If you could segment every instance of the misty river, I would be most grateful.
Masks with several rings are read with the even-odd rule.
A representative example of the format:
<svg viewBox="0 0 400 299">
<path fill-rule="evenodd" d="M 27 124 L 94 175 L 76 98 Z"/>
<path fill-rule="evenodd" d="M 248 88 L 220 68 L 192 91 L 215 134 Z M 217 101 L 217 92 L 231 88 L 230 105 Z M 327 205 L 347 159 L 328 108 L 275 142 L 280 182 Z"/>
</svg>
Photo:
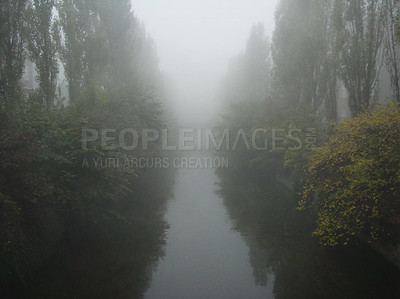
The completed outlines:
<svg viewBox="0 0 400 299">
<path fill-rule="evenodd" d="M 146 219 L 154 227 L 147 231 L 137 231 L 133 228 L 131 242 L 117 235 L 103 244 L 88 236 L 85 242 L 64 248 L 56 257 L 41 270 L 41 274 L 29 280 L 23 289 L 15 290 L 12 298 L 143 298 L 149 299 L 212 298 L 377 298 L 399 298 L 399 271 L 368 247 L 362 245 L 345 248 L 328 248 L 319 245 L 316 239 L 312 238 L 313 222 L 308 216 L 295 210 L 298 199 L 296 194 L 278 183 L 272 174 L 265 170 L 229 167 L 228 169 L 177 169 L 171 176 L 170 198 L 159 219 Z M 152 196 L 159 197 L 167 187 L 158 182 L 150 187 L 155 191 Z M 157 241 L 159 234 L 164 241 Z"/>
<path fill-rule="evenodd" d="M 239 299 L 400 298 L 400 1 L 228 0 L 215 1 L 159 0 L 0 0 L 0 299 L 72 298 L 83 299 Z"/>
<path fill-rule="evenodd" d="M 223 205 L 222 199 L 216 195 L 218 178 L 213 169 L 183 169 L 178 172 L 174 193 L 174 199 L 170 203 L 166 217 L 170 227 L 168 235 L 165 259 L 161 261 L 145 298 L 263 298 L 273 293 L 271 287 L 256 285 L 252 276 L 252 270 L 249 260 L 249 250 L 239 232 L 232 231 L 232 223 Z"/>
<path fill-rule="evenodd" d="M 270 175 L 256 170 L 232 169 L 180 169 L 177 175 L 172 198 L 167 209 L 166 220 L 169 224 L 165 254 L 155 271 L 149 288 L 145 294 L 145 298 L 323 298 L 328 294 L 335 298 L 393 298 L 399 296 L 399 271 L 366 247 L 330 249 L 319 246 L 315 240 L 311 238 L 312 224 L 304 215 L 295 211 L 297 197 L 293 192 L 285 188 Z"/>
</svg>

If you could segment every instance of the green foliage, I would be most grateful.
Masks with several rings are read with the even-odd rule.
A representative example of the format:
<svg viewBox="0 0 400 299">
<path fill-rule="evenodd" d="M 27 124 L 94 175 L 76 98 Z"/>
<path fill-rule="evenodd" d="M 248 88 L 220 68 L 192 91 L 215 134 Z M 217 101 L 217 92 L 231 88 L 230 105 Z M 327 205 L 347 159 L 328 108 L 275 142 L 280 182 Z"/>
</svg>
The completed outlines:
<svg viewBox="0 0 400 299">
<path fill-rule="evenodd" d="M 2 1 L 0 25 L 1 34 L 0 65 L 0 209 L 0 293 L 5 292 L 10 285 L 21 282 L 52 257 L 59 248 L 71 248 L 89 236 L 97 236 L 94 242 L 102 243 L 113 234 L 115 244 L 127 239 L 136 253 L 133 269 L 139 267 L 142 271 L 159 257 L 165 227 L 160 210 L 167 195 L 150 184 L 165 174 L 150 175 L 147 170 L 137 169 L 128 164 L 117 167 L 95 167 L 93 162 L 113 158 L 123 161 L 140 156 L 160 156 L 159 145 L 155 144 L 148 152 L 122 150 L 115 140 L 115 150 L 106 150 L 97 142 L 86 149 L 82 147 L 82 129 L 116 129 L 134 128 L 139 131 L 143 128 L 161 129 L 165 126 L 160 101 L 162 97 L 161 79 L 156 52 L 153 44 L 143 27 L 132 15 L 130 0 L 115 1 L 35 0 L 26 5 L 26 1 Z M 34 92 L 22 90 L 19 86 L 26 55 L 36 64 L 39 89 Z M 65 107 L 54 103 L 58 69 L 58 57 L 63 65 L 69 92 L 69 101 Z M 82 166 L 85 160 L 90 161 L 90 167 Z M 167 191 L 168 186 L 157 183 Z M 142 288 L 146 282 L 139 278 Z"/>
<path fill-rule="evenodd" d="M 318 227 L 314 234 L 319 237 L 322 243 L 331 246 L 342 244 L 346 245 L 357 237 L 372 242 L 379 239 L 383 240 L 399 228 L 400 220 L 400 149 L 398 141 L 400 137 L 400 106 L 393 104 L 386 106 L 380 106 L 351 120 L 343 121 L 333 128 L 326 143 L 315 150 L 308 167 L 308 178 L 303 193 L 303 199 L 300 204 L 301 209 L 312 207 L 318 214 Z"/>
</svg>

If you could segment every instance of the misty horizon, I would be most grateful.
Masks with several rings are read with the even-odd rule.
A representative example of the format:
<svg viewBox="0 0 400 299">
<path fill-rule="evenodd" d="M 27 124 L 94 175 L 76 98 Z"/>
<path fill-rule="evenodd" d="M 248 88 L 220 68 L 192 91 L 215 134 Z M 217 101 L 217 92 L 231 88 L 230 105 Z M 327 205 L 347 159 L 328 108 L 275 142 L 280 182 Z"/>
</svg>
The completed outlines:
<svg viewBox="0 0 400 299">
<path fill-rule="evenodd" d="M 216 122 L 221 109 L 221 104 L 218 98 L 219 89 L 231 61 L 245 50 L 247 41 L 252 27 L 258 23 L 264 24 L 266 35 L 271 39 L 274 28 L 274 18 L 275 10 L 278 0 L 268 1 L 253 0 L 249 1 L 233 1 L 221 0 L 194 1 L 174 0 L 166 2 L 158 0 L 139 0 L 133 2 L 133 12 L 144 24 L 148 33 L 155 43 L 160 63 L 160 69 L 165 75 L 173 90 L 172 108 L 181 123 L 209 125 Z"/>
</svg>

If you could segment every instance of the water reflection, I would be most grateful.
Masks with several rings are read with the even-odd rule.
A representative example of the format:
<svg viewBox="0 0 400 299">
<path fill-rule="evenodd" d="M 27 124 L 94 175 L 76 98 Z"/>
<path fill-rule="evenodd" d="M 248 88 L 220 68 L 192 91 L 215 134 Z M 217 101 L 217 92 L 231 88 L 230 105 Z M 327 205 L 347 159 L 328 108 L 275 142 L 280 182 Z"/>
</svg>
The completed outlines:
<svg viewBox="0 0 400 299">
<path fill-rule="evenodd" d="M 218 194 L 222 197 L 228 213 L 234 224 L 234 229 L 240 232 L 250 249 L 250 258 L 255 282 L 259 284 L 265 284 L 269 273 L 273 272 L 274 280 L 267 283 L 273 283 L 273 293 L 275 298 L 400 298 L 400 274 L 398 270 L 370 249 L 362 246 L 335 249 L 322 247 L 310 236 L 313 229 L 313 220 L 308 218 L 302 213 L 295 210 L 297 198 L 294 194 L 283 187 L 270 176 L 259 171 L 229 170 L 219 170 L 220 181 Z"/>
<path fill-rule="evenodd" d="M 174 200 L 170 202 L 166 218 L 170 226 L 168 233 L 165 259 L 161 262 L 154 276 L 150 288 L 144 297 L 148 299 L 207 298 L 231 299 L 236 298 L 271 298 L 273 289 L 266 287 L 266 276 L 256 284 L 252 278 L 252 268 L 249 262 L 249 248 L 239 233 L 231 229 L 232 225 L 220 198 L 215 193 L 217 178 L 213 169 L 181 169 L 178 173 L 174 191 Z M 257 257 L 256 246 L 251 246 L 251 256 Z"/>
<path fill-rule="evenodd" d="M 153 271 L 159 260 L 164 255 L 165 235 L 168 226 L 164 219 L 165 206 L 173 185 L 174 173 L 168 170 L 163 173 L 159 170 L 143 173 L 134 183 L 136 187 L 134 196 L 119 202 L 118 210 L 122 210 L 127 222 L 114 222 L 110 225 L 85 224 L 86 231 L 75 230 L 74 237 L 62 242 L 51 260 L 38 271 L 36 276 L 26 281 L 25 285 L 16 287 L 6 298 L 125 298 L 142 298 L 150 283 Z"/>
<path fill-rule="evenodd" d="M 22 288 L 16 291 L 11 298 L 142 298 L 210 298 L 400 298 L 400 275 L 398 270 L 368 248 L 362 246 L 331 249 L 323 247 L 310 237 L 314 222 L 295 209 L 297 199 L 293 193 L 282 187 L 270 176 L 256 171 L 230 170 L 218 170 L 218 178 L 212 169 L 192 170 L 183 168 L 177 175 L 173 190 L 175 197 L 170 203 L 164 220 L 164 204 L 172 184 L 165 176 L 155 176 L 143 177 L 135 193 L 137 197 L 126 202 L 124 209 L 129 218 L 130 226 L 111 227 L 107 233 L 94 230 L 87 232 L 67 247 L 60 249 L 54 259 Z M 153 274 L 159 259 L 164 256 L 157 269 Z M 166 232 L 167 221 L 171 227 Z"/>
</svg>

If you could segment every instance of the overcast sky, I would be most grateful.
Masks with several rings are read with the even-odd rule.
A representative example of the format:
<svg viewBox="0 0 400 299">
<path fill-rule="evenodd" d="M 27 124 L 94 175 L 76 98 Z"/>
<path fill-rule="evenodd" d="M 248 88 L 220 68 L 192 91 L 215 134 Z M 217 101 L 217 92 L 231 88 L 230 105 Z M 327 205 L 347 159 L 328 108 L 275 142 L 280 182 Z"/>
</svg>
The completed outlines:
<svg viewBox="0 0 400 299">
<path fill-rule="evenodd" d="M 278 0 L 156 0 L 133 0 L 133 7 L 136 16 L 145 23 L 148 32 L 156 42 L 162 71 L 169 75 L 179 93 L 179 114 L 185 113 L 210 114 L 210 110 L 214 104 L 216 91 L 220 78 L 227 68 L 229 60 L 243 50 L 252 25 L 258 22 L 264 22 L 268 34 L 272 35 L 274 24 L 274 11 Z"/>
</svg>

